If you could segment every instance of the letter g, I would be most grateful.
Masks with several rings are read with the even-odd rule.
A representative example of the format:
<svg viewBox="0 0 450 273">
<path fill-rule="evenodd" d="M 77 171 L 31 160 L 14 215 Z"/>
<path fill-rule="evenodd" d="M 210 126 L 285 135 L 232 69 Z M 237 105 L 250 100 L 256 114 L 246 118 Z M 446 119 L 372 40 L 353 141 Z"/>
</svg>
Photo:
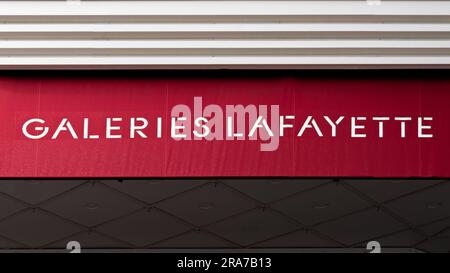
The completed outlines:
<svg viewBox="0 0 450 273">
<path fill-rule="evenodd" d="M 30 139 L 38 139 L 42 138 L 48 133 L 49 129 L 48 127 L 37 126 L 35 127 L 34 128 L 35 131 L 41 131 L 43 132 L 37 135 L 30 134 L 28 131 L 28 126 L 32 123 L 37 123 L 44 124 L 45 122 L 44 120 L 36 118 L 33 119 L 30 119 L 25 122 L 22 127 L 22 131 L 25 136 Z"/>
</svg>

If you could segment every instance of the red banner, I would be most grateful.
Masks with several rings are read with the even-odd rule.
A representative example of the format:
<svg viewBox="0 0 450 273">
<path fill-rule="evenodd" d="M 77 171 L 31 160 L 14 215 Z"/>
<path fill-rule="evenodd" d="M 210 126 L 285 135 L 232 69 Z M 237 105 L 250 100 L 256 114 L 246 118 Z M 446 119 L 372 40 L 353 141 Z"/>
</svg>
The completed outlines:
<svg viewBox="0 0 450 273">
<path fill-rule="evenodd" d="M 380 77 L 321 76 L 296 73 L 237 76 L 230 74 L 223 76 L 208 75 L 203 77 L 199 71 L 197 76 L 54 76 L 0 76 L 0 177 L 255 177 L 259 176 L 292 177 L 450 177 L 450 122 L 450 79 L 434 78 Z"/>
</svg>

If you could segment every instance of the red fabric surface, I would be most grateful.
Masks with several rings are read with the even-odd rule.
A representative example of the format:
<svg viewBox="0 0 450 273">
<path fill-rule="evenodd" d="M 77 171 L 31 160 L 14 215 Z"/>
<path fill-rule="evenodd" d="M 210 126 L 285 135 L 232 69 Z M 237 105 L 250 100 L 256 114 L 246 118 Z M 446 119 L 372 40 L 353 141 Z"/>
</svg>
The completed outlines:
<svg viewBox="0 0 450 273">
<path fill-rule="evenodd" d="M 392 77 L 387 78 L 317 77 L 281 75 L 270 77 L 239 76 L 203 77 L 200 72 L 197 77 L 144 77 L 33 76 L 0 76 L 0 177 L 258 177 L 262 176 L 291 177 L 450 177 L 450 106 L 450 80 L 439 79 Z M 177 141 L 170 137 L 170 116 L 173 105 L 184 104 L 193 108 L 194 97 L 202 97 L 203 107 L 214 104 L 225 109 L 225 105 L 279 105 L 280 115 L 295 115 L 294 128 L 285 130 L 285 135 L 280 137 L 277 149 L 273 151 L 261 151 L 261 141 L 241 140 L 185 140 Z M 30 118 L 42 118 L 51 133 L 38 140 L 27 139 L 22 132 L 23 123 Z M 130 117 L 145 117 L 150 122 L 144 133 L 149 137 L 129 139 L 127 131 Z M 105 139 L 106 117 L 122 117 L 122 139 Z M 366 138 L 351 138 L 350 117 L 366 116 Z M 432 129 L 427 131 L 433 134 L 433 138 L 417 138 L 417 117 L 433 117 Z M 79 136 L 76 140 L 66 131 L 61 132 L 56 140 L 50 138 L 62 118 L 68 118 Z M 296 136 L 307 116 L 314 117 L 324 136 L 320 138 L 313 128 L 307 129 L 302 137 Z M 384 138 L 378 138 L 378 124 L 370 119 L 374 116 L 386 116 L 391 118 L 384 126 Z M 331 137 L 331 128 L 323 118 L 324 114 L 334 120 L 341 116 L 346 117 L 337 127 L 336 137 Z M 99 139 L 82 139 L 83 118 L 89 118 L 90 133 L 99 135 Z M 400 122 L 392 120 L 396 116 L 413 118 L 407 125 L 405 138 L 400 138 Z M 162 138 L 156 138 L 156 117 L 162 117 Z"/>
</svg>

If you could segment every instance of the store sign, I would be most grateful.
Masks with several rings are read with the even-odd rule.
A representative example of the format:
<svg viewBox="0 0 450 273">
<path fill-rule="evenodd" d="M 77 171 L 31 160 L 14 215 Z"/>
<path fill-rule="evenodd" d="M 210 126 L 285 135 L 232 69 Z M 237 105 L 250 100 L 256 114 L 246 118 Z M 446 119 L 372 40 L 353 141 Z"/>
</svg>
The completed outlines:
<svg viewBox="0 0 450 273">
<path fill-rule="evenodd" d="M 329 78 L 282 76 L 250 78 L 226 76 L 213 78 L 187 77 L 49 77 L 39 78 L 11 76 L 0 78 L 0 117 L 2 124 L 0 131 L 0 177 L 225 177 L 246 176 L 307 177 L 450 177 L 450 167 L 447 160 L 450 149 L 450 109 L 447 105 L 450 100 L 450 80 L 438 79 Z"/>
<path fill-rule="evenodd" d="M 280 105 L 226 105 L 224 110 L 218 105 L 209 105 L 205 108 L 215 108 L 204 112 L 201 105 L 202 97 L 194 97 L 194 109 L 199 105 L 199 109 L 193 111 L 200 114 L 192 117 L 192 110 L 188 105 L 174 105 L 171 110 L 170 122 L 165 124 L 170 127 L 166 137 L 175 140 L 241 141 L 248 140 L 260 142 L 260 151 L 268 151 L 272 152 L 278 150 L 280 142 L 280 137 L 292 137 L 286 131 L 294 130 L 294 137 L 300 138 L 308 135 L 308 130 L 313 130 L 312 134 L 319 138 L 343 138 L 368 138 L 366 130 L 367 122 L 376 122 L 378 127 L 377 137 L 383 140 L 385 133 L 385 122 L 397 123 L 397 134 L 392 128 L 390 134 L 395 135 L 399 138 L 407 138 L 406 128 L 412 126 L 418 128 L 408 138 L 433 138 L 432 127 L 433 117 L 390 116 L 386 115 L 372 116 L 352 116 L 338 115 L 335 120 L 329 116 L 308 115 L 302 118 L 299 128 L 294 128 L 296 115 L 279 115 Z M 68 137 L 74 140 L 129 139 L 151 139 L 150 134 L 154 133 L 156 138 L 163 139 L 163 115 L 153 120 L 143 116 L 129 118 L 117 115 L 93 121 L 88 117 L 73 120 L 67 117 L 62 117 L 55 127 L 47 126 L 47 121 L 42 118 L 34 117 L 25 121 L 22 126 L 22 133 L 26 138 L 34 140 L 44 139 L 57 141 Z M 350 129 L 338 136 L 337 132 L 338 128 L 345 127 L 345 121 Z M 153 130 L 148 124 L 154 124 Z M 260 111 L 261 108 L 266 109 L 273 109 Z M 96 126 L 89 126 L 95 122 Z M 326 125 L 319 127 L 321 123 Z"/>
</svg>

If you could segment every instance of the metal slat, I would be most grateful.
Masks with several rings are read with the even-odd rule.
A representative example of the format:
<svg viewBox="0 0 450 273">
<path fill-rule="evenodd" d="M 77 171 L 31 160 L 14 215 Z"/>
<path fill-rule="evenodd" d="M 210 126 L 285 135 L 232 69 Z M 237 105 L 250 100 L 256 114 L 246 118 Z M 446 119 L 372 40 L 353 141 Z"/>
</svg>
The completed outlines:
<svg viewBox="0 0 450 273">
<path fill-rule="evenodd" d="M 364 1 L 135 1 L 83 2 L 79 5 L 69 5 L 62 1 L 45 2 L 1 1 L 0 6 L 0 67 L 4 69 L 23 67 L 104 67 L 126 67 L 133 66 L 150 68 L 171 67 L 248 67 L 252 68 L 297 67 L 378 67 L 382 66 L 417 67 L 450 67 L 450 1 L 384 1 L 378 6 L 369 5 Z"/>
</svg>

